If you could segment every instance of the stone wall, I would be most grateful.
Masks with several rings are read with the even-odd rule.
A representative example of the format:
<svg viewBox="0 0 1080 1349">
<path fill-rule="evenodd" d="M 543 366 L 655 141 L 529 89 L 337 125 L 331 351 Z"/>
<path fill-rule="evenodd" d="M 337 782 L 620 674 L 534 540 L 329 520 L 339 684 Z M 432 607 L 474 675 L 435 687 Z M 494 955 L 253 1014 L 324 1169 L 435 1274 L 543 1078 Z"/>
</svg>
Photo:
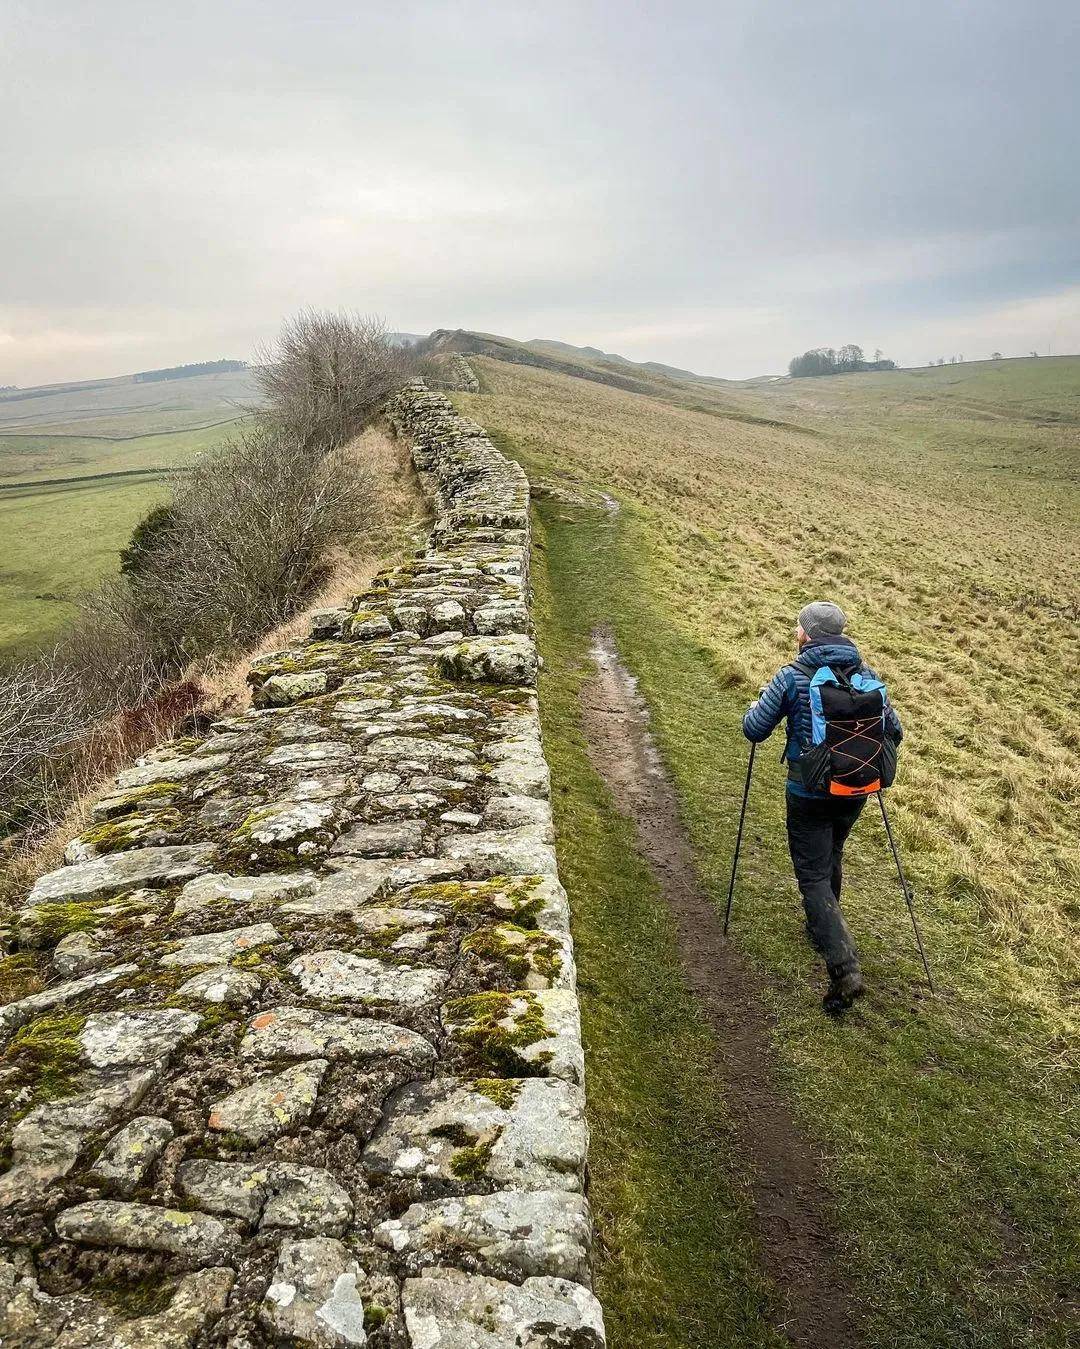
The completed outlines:
<svg viewBox="0 0 1080 1349">
<path fill-rule="evenodd" d="M 582 1052 L 566 896 L 558 880 L 534 685 L 537 661 L 527 605 L 528 487 L 523 472 L 418 380 L 387 409 L 434 498 L 437 520 L 425 553 L 380 577 L 352 608 L 317 614 L 310 642 L 253 663 L 254 708 L 216 724 L 205 738 L 168 743 L 126 772 L 93 808 L 94 823 L 69 849 L 65 866 L 36 882 L 18 919 L 18 951 L 4 966 L 40 979 L 41 989 L 0 1008 L 5 1051 L 0 1078 L 9 1160 L 1 1181 L 0 1342 L 12 1346 L 362 1345 L 441 1349 L 602 1347 L 602 1313 L 591 1291 Z"/>
<path fill-rule="evenodd" d="M 474 393 L 480 392 L 480 382 L 474 370 L 464 356 L 456 352 L 437 355 L 430 360 L 438 367 L 438 378 L 432 382 L 439 388 Z"/>
</svg>

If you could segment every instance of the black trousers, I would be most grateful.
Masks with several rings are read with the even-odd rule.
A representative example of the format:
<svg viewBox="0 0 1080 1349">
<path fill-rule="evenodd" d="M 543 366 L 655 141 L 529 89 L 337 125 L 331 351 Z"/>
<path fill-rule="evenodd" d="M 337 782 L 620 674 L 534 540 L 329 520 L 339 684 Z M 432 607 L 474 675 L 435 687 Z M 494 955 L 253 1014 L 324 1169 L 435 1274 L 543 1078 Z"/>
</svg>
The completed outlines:
<svg viewBox="0 0 1080 1349">
<path fill-rule="evenodd" d="M 824 958 L 830 975 L 842 975 L 858 968 L 858 953 L 840 907 L 843 846 L 864 807 L 866 798 L 844 798 L 826 795 L 810 798 L 796 796 L 789 792 L 787 796 L 787 826 L 789 846 L 798 885 L 802 896 L 810 939 L 817 950 Z"/>
</svg>

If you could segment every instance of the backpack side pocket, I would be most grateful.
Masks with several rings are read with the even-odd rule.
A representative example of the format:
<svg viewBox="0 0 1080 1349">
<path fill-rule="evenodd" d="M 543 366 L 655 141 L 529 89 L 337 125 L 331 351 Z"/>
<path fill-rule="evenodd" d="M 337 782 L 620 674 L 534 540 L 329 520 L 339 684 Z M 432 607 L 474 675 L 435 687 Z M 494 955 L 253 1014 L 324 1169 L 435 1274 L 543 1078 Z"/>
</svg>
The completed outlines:
<svg viewBox="0 0 1080 1349">
<path fill-rule="evenodd" d="M 898 762 L 898 748 L 896 743 L 890 736 L 884 735 L 879 763 L 881 788 L 887 788 L 892 786 L 895 780 Z"/>
<path fill-rule="evenodd" d="M 830 777 L 831 765 L 831 754 L 828 746 L 823 742 L 805 747 L 798 761 L 801 783 L 807 790 L 816 791 L 824 789 Z"/>
</svg>

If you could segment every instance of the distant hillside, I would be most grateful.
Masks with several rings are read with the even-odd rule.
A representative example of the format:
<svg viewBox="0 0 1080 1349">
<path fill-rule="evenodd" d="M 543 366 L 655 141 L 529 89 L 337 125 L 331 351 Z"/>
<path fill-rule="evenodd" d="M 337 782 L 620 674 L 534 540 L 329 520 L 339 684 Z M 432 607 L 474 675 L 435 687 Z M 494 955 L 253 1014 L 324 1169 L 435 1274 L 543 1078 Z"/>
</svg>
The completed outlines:
<svg viewBox="0 0 1080 1349">
<path fill-rule="evenodd" d="M 247 363 L 240 360 L 222 359 L 218 360 L 138 372 L 131 376 L 136 383 L 154 382 L 190 378 L 207 375 L 237 372 L 247 368 Z"/>
<path fill-rule="evenodd" d="M 513 364 L 530 366 L 607 385 L 624 391 L 661 396 L 677 386 L 729 386 L 732 382 L 698 375 L 654 362 L 638 363 L 621 356 L 608 354 L 593 348 L 582 348 L 559 342 L 536 339 L 526 342 L 490 334 L 460 329 L 456 330 L 437 330 L 431 334 L 434 351 L 487 356 Z"/>
<path fill-rule="evenodd" d="M 523 345 L 541 351 L 547 351 L 575 356 L 590 360 L 613 363 L 634 369 L 638 369 L 680 380 L 708 380 L 713 381 L 714 377 L 699 375 L 691 371 L 651 361 L 637 362 L 618 354 L 605 352 L 589 346 L 579 347 L 559 341 L 547 339 L 532 339 Z"/>
</svg>

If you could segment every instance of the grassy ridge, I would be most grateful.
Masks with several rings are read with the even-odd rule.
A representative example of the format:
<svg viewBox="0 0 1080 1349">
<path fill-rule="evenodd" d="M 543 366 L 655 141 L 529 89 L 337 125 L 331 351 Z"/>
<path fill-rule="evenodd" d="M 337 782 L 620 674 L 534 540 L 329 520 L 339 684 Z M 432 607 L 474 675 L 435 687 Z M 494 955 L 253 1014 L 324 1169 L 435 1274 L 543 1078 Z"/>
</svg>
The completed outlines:
<svg viewBox="0 0 1080 1349">
<path fill-rule="evenodd" d="M 651 705 L 656 731 L 678 788 L 706 884 L 721 898 L 746 754 L 738 717 L 756 686 L 785 656 L 792 615 L 808 591 L 833 593 L 852 610 L 869 653 L 884 669 L 913 734 L 893 808 L 909 858 L 944 999 L 933 1005 L 920 995 L 920 967 L 879 825 L 867 818 L 853 846 L 850 908 L 874 991 L 842 1029 L 819 1015 L 820 974 L 805 944 L 782 833 L 780 768 L 767 752 L 756 788 L 736 936 L 759 967 L 778 1018 L 777 1055 L 783 1082 L 825 1154 L 873 1345 L 1067 1344 L 1063 1301 L 1074 1256 L 1067 981 L 1074 967 L 1074 728 L 1057 692 L 1068 680 L 1074 635 L 1058 608 L 1072 603 L 1076 534 L 1055 527 L 1076 510 L 1069 481 L 1026 499 L 1011 486 L 1040 447 L 1041 427 L 1009 420 L 1014 449 L 995 488 L 978 466 L 987 453 L 975 424 L 961 416 L 933 455 L 900 417 L 863 433 L 850 424 L 808 445 L 773 427 L 720 427 L 717 419 L 542 372 L 481 364 L 487 395 L 458 399 L 531 467 L 616 492 L 625 506 L 599 557 L 578 527 L 552 535 L 550 556 L 559 555 L 560 605 L 592 615 L 600 603 Z M 635 1073 L 643 1046 L 592 1035 L 590 1053 L 610 1082 Z M 616 1164 L 604 1201 L 618 1216 L 641 1197 Z M 618 1298 L 624 1268 L 649 1267 L 652 1249 L 644 1236 L 608 1279 Z M 596 963 L 585 940 L 582 962 L 586 1024 Z M 593 1066 L 593 1112 L 605 1112 L 609 1088 Z M 665 1152 L 663 1126 L 642 1145 Z M 976 509 L 992 514 L 978 532 L 969 527 Z M 577 848 L 573 826 L 563 829 L 563 850 Z M 745 1247 L 728 1237 L 738 1271 Z"/>
</svg>

